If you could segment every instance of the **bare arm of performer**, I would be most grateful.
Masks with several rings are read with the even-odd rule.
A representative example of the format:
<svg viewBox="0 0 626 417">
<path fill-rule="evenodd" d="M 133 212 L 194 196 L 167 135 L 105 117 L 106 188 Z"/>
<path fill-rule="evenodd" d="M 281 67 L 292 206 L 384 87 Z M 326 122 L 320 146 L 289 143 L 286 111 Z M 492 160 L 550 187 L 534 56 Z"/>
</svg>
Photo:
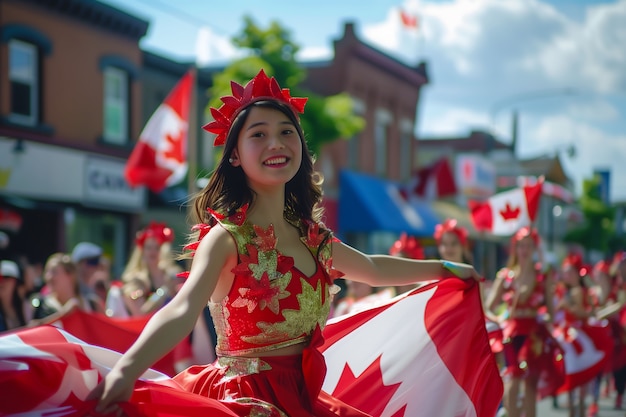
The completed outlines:
<svg viewBox="0 0 626 417">
<path fill-rule="evenodd" d="M 104 380 L 89 397 L 100 398 L 97 408 L 98 412 L 111 412 L 116 402 L 128 400 L 131 396 L 134 385 L 137 378 L 185 337 L 192 329 L 202 309 L 210 298 L 225 294 L 232 281 L 231 269 L 236 265 L 236 251 L 235 244 L 229 233 L 220 227 L 213 227 L 202 240 L 194 256 L 189 276 L 187 280 L 175 297 L 151 318 L 137 340 L 119 360 L 107 375 Z"/>
<path fill-rule="evenodd" d="M 490 292 L 489 293 L 485 305 L 485 316 L 490 320 L 495 322 L 499 322 L 500 320 L 495 311 L 502 299 L 504 288 L 504 274 L 498 273 L 495 279 Z"/>
<path fill-rule="evenodd" d="M 395 286 L 412 284 L 417 282 L 441 279 L 442 275 L 454 275 L 464 279 L 472 278 L 480 281 L 480 276 L 471 265 L 465 264 L 448 262 L 447 264 L 440 260 L 416 260 L 386 255 L 367 255 L 341 242 L 333 242 L 333 266 L 350 277 L 350 279 L 368 284 L 372 286 Z"/>
</svg>

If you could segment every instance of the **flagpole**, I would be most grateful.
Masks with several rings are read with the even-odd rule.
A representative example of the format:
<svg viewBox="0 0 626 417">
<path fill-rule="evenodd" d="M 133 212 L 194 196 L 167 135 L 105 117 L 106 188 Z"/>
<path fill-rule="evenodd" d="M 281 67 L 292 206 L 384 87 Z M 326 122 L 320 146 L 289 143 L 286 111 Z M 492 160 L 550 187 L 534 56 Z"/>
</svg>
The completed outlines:
<svg viewBox="0 0 626 417">
<path fill-rule="evenodd" d="M 196 182 L 197 178 L 198 143 L 197 138 L 198 109 L 197 100 L 197 69 L 194 63 L 189 70 L 191 77 L 190 105 L 189 112 L 187 150 L 188 176 L 187 192 L 188 196 L 188 203 L 190 203 L 192 197 L 197 191 L 197 186 Z M 187 204 L 187 215 L 192 214 L 193 208 L 191 204 Z"/>
</svg>

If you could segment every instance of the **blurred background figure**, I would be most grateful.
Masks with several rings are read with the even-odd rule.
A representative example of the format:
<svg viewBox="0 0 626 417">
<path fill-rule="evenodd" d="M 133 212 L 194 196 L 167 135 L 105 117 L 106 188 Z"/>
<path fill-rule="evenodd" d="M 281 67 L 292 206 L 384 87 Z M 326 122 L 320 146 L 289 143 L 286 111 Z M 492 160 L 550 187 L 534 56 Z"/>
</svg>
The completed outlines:
<svg viewBox="0 0 626 417">
<path fill-rule="evenodd" d="M 32 296 L 30 301 L 33 309 L 32 318 L 29 325 L 37 325 L 43 323 L 46 318 L 53 320 L 70 311 L 72 308 L 77 307 L 87 312 L 96 312 L 100 307 L 100 300 L 92 293 L 85 296 L 81 295 L 80 290 L 80 285 L 76 265 L 68 254 L 60 253 L 55 253 L 48 258 L 45 264 L 44 269 L 45 291 Z"/>
<path fill-rule="evenodd" d="M 389 299 L 393 297 L 393 293 L 391 289 L 384 289 L 377 298 L 373 287 L 366 284 L 346 279 L 346 295 L 340 300 L 332 313 L 333 317 L 341 316 L 341 315 L 359 312 L 370 307 L 374 306 L 377 301 L 382 301 L 382 299 Z"/>
<path fill-rule="evenodd" d="M 536 253 L 539 247 L 539 236 L 536 230 L 523 226 L 512 238 L 509 258 L 506 267 L 497 272 L 495 281 L 488 296 L 485 308 L 487 315 L 499 321 L 503 329 L 504 353 L 506 365 L 504 372 L 504 404 L 508 417 L 536 417 L 539 380 L 542 379 L 542 387 L 547 392 L 554 392 L 564 381 L 564 370 L 561 363 L 556 363 L 558 344 L 546 326 L 554 316 L 551 276 L 543 273 L 535 262 Z M 500 307 L 504 303 L 504 311 L 500 312 Z"/>
<path fill-rule="evenodd" d="M 71 255 L 71 260 L 76 266 L 76 271 L 80 288 L 80 293 L 82 297 L 91 300 L 93 299 L 98 301 L 98 307 L 95 311 L 103 314 L 105 310 L 104 305 L 105 300 L 99 297 L 94 286 L 94 276 L 101 266 L 101 259 L 103 252 L 102 247 L 90 242 L 79 242 L 74 248 Z"/>
<path fill-rule="evenodd" d="M 561 281 L 563 285 L 563 293 L 560 297 L 555 307 L 555 317 L 561 318 L 552 322 L 557 328 L 555 332 L 560 333 L 566 342 L 570 342 L 575 339 L 575 335 L 586 327 L 587 321 L 592 315 L 591 303 L 584 279 L 586 271 L 583 267 L 582 255 L 573 253 L 565 257 L 561 266 Z M 589 380 L 579 381 L 580 385 L 572 387 L 568 392 L 569 417 L 584 416 L 586 407 L 585 400 L 587 393 L 587 386 L 594 376 L 589 374 Z"/>
<path fill-rule="evenodd" d="M 170 300 L 174 295 L 182 282 L 176 275 L 183 270 L 175 261 L 171 244 L 174 239 L 173 230 L 162 223 L 151 222 L 146 228 L 137 232 L 134 247 L 128 262 L 122 274 L 120 285 L 113 285 L 109 290 L 106 301 L 106 314 L 113 317 L 127 317 L 148 314 L 157 310 Z"/>
<path fill-rule="evenodd" d="M 599 400 L 603 382 L 605 383 L 605 397 L 609 396 L 613 372 L 618 371 L 626 365 L 626 332 L 620 321 L 619 312 L 623 307 L 623 301 L 619 301 L 619 292 L 610 273 L 610 262 L 602 260 L 594 265 L 591 276 L 592 282 L 589 291 L 591 302 L 598 320 L 607 320 L 613 343 L 613 353 L 609 359 L 609 363 L 605 370 L 598 374 L 591 385 L 592 400 L 588 412 L 588 417 L 594 417 L 598 415 L 599 409 Z"/>
<path fill-rule="evenodd" d="M 420 259 L 425 259 L 424 250 L 419 241 L 414 236 L 408 236 L 408 234 L 403 232 L 390 248 L 388 253 L 392 256 L 396 256 L 406 258 L 419 260 Z M 398 295 L 414 289 L 419 285 L 425 284 L 423 281 L 422 283 L 402 286 L 398 286 L 394 287 L 395 294 Z"/>
<path fill-rule="evenodd" d="M 440 258 L 446 260 L 454 262 L 460 262 L 472 264 L 473 260 L 469 249 L 468 240 L 468 233 L 466 229 L 457 225 L 456 219 L 448 219 L 435 227 L 434 238 L 437 244 L 437 247 Z"/>
<path fill-rule="evenodd" d="M 20 295 L 19 286 L 21 283 L 21 274 L 17 263 L 10 260 L 2 260 L 0 263 L 0 332 L 11 330 L 26 325 L 24 306 L 24 300 Z"/>
</svg>

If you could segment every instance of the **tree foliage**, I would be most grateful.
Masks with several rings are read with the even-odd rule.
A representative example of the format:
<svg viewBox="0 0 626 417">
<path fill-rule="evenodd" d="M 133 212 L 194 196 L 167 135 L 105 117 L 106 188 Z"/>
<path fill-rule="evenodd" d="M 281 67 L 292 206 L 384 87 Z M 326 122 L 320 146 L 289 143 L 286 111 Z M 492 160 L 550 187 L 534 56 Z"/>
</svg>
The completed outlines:
<svg viewBox="0 0 626 417">
<path fill-rule="evenodd" d="M 269 76 L 274 76 L 282 87 L 290 88 L 292 96 L 309 97 L 305 112 L 301 117 L 301 122 L 309 148 L 314 155 L 318 154 L 323 144 L 339 139 L 349 139 L 365 127 L 365 121 L 354 114 L 352 99 L 346 94 L 324 97 L 303 89 L 299 85 L 306 77 L 306 72 L 302 65 L 297 62 L 295 57 L 300 47 L 291 40 L 291 33 L 276 22 L 271 22 L 267 29 L 262 29 L 249 17 L 245 17 L 243 30 L 232 39 L 236 46 L 249 51 L 248 55 L 232 62 L 221 72 L 215 75 L 213 85 L 210 90 L 211 100 L 208 106 L 215 107 L 221 105 L 220 97 L 231 94 L 230 80 L 243 84 L 256 75 L 262 67 Z"/>
<path fill-rule="evenodd" d="M 584 222 L 580 226 L 569 231 L 565 237 L 565 241 L 579 244 L 587 250 L 596 250 L 606 253 L 613 252 L 624 244 L 623 239 L 616 235 L 615 228 L 615 209 L 609 206 L 602 200 L 600 192 L 600 178 L 597 176 L 583 180 L 583 192 L 579 200 L 579 204 L 584 216 Z"/>
</svg>

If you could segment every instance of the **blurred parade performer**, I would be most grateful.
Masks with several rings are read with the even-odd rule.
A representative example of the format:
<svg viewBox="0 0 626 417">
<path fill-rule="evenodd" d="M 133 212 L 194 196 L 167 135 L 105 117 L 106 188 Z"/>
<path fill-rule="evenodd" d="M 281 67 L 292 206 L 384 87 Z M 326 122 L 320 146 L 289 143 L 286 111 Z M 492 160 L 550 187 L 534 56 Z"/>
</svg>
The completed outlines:
<svg viewBox="0 0 626 417">
<path fill-rule="evenodd" d="M 26 325 L 24 306 L 24 301 L 20 294 L 19 287 L 21 280 L 21 273 L 17 264 L 10 260 L 0 260 L 0 332 L 11 330 Z"/>
<path fill-rule="evenodd" d="M 563 260 L 560 273 L 563 290 L 557 301 L 554 324 L 554 334 L 565 352 L 564 358 L 567 372 L 563 385 L 558 389 L 557 393 L 567 392 L 569 413 L 571 417 L 584 416 L 586 407 L 585 402 L 589 383 L 606 368 L 613 350 L 613 342 L 609 328 L 606 323 L 595 319 L 594 304 L 585 280 L 586 275 L 590 272 L 590 268 L 583 265 L 581 254 L 572 253 Z M 597 412 L 592 405 L 589 410 L 592 416 Z"/>
<path fill-rule="evenodd" d="M 174 239 L 174 234 L 172 229 L 163 223 L 151 222 L 147 227 L 137 232 L 133 250 L 121 277 L 121 286 L 115 284 L 109 291 L 106 301 L 107 306 L 106 311 L 107 315 L 114 317 L 121 317 L 138 316 L 150 313 L 161 307 L 171 299 L 177 290 L 180 280 L 175 276 L 182 271 L 175 261 L 171 245 Z"/>
<path fill-rule="evenodd" d="M 505 389 L 504 404 L 509 417 L 535 417 L 538 397 L 552 393 L 560 386 L 564 378 L 563 360 L 558 361 L 560 348 L 548 329 L 553 317 L 553 289 L 550 276 L 543 274 L 539 266 L 535 264 L 534 256 L 539 246 L 539 237 L 535 229 L 524 227 L 517 231 L 511 240 L 510 256 L 506 267 L 499 271 L 487 300 L 486 308 L 495 317 L 497 308 L 502 303 L 506 304 L 505 319 L 502 323 L 503 331 L 504 352 L 506 367 L 504 374 Z M 540 378 L 542 382 L 543 392 L 537 391 Z M 521 410 L 518 404 L 519 397 L 523 397 Z"/>
<path fill-rule="evenodd" d="M 94 312 L 99 310 L 99 299 L 93 297 L 85 298 L 80 292 L 80 287 L 78 279 L 76 266 L 69 255 L 62 253 L 55 253 L 48 258 L 44 266 L 44 279 L 46 291 L 32 296 L 30 300 L 33 310 L 33 316 L 30 325 L 36 325 L 61 316 L 66 313 L 74 307 L 77 307 L 86 312 Z"/>
</svg>

